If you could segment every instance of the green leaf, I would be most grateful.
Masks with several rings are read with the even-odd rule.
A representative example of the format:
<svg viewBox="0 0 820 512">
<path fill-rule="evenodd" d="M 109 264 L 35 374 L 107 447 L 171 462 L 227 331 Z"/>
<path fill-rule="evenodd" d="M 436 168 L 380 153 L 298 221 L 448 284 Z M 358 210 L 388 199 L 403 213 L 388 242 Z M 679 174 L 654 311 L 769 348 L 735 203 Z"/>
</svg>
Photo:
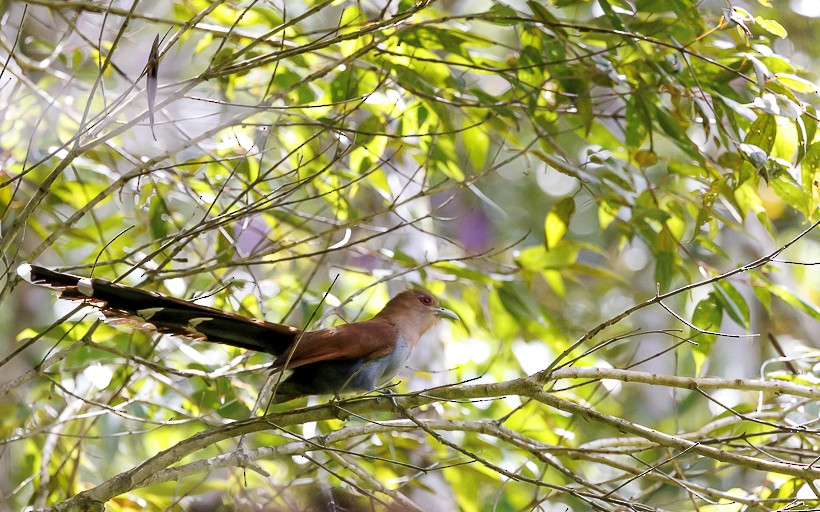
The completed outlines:
<svg viewBox="0 0 820 512">
<path fill-rule="evenodd" d="M 546 249 L 549 250 L 557 245 L 566 233 L 572 216 L 575 211 L 575 200 L 571 197 L 565 197 L 555 203 L 547 215 L 544 222 Z"/>
<path fill-rule="evenodd" d="M 774 145 L 771 153 L 771 157 L 783 159 L 784 162 L 791 162 L 796 154 L 800 143 L 798 139 L 798 131 L 800 128 L 793 122 L 786 119 L 786 116 L 779 117 L 780 121 Z"/>
<path fill-rule="evenodd" d="M 771 180 L 769 184 L 774 192 L 789 205 L 807 215 L 809 206 L 806 201 L 807 193 L 811 195 L 811 190 L 804 190 L 792 177 L 788 172 L 782 172 L 776 178 Z"/>
<path fill-rule="evenodd" d="M 775 79 L 786 87 L 796 92 L 805 93 L 814 93 L 818 92 L 817 86 L 812 82 L 792 74 L 780 73 L 775 73 Z"/>
<path fill-rule="evenodd" d="M 661 291 L 665 291 L 669 289 L 674 273 L 674 269 L 675 253 L 670 251 L 664 251 L 656 255 L 655 275 L 654 273 L 655 279 Z"/>
<path fill-rule="evenodd" d="M 598 0 L 598 4 L 613 27 L 619 30 L 627 30 L 623 23 L 617 15 L 612 7 L 608 1 L 609 0 Z M 626 39 L 626 41 L 632 43 L 631 39 Z"/>
<path fill-rule="evenodd" d="M 743 155 L 754 167 L 757 171 L 765 168 L 768 160 L 767 152 L 755 145 L 743 143 L 739 145 L 739 149 Z"/>
<path fill-rule="evenodd" d="M 472 165 L 475 170 L 480 170 L 486 166 L 489 149 L 489 138 L 486 129 L 480 125 L 468 129 L 462 134 L 464 145 Z"/>
<path fill-rule="evenodd" d="M 428 50 L 442 49 L 455 54 L 461 54 L 461 48 L 466 41 L 457 31 L 445 30 L 431 26 L 421 25 L 417 25 L 401 33 L 402 42 L 416 47 Z"/>
<path fill-rule="evenodd" d="M 220 417 L 237 420 L 244 419 L 248 417 L 250 413 L 250 409 L 238 399 L 233 399 L 228 401 L 225 405 L 219 406 L 216 410 Z"/>
<path fill-rule="evenodd" d="M 216 55 L 213 59 L 213 67 L 218 68 L 228 63 L 232 60 L 234 53 L 234 49 L 229 47 L 223 47 Z"/>
<path fill-rule="evenodd" d="M 360 96 L 359 89 L 359 80 L 356 72 L 354 68 L 348 68 L 337 75 L 330 85 L 331 99 L 334 103 L 340 103 Z"/>
<path fill-rule="evenodd" d="M 154 240 L 158 240 L 164 238 L 169 232 L 167 219 L 168 211 L 164 199 L 158 195 L 154 195 L 151 200 L 149 211 L 149 226 Z"/>
<path fill-rule="evenodd" d="M 543 5 L 543 2 L 530 0 L 527 3 L 535 17 L 539 19 L 544 25 L 554 29 L 556 29 L 565 34 L 563 28 L 555 26 L 560 25 L 560 21 Z"/>
<path fill-rule="evenodd" d="M 565 299 L 566 293 L 566 286 L 561 272 L 557 270 L 544 270 L 541 274 L 544 279 L 558 296 Z"/>
<path fill-rule="evenodd" d="M 806 212 L 809 217 L 813 216 L 820 204 L 820 142 L 815 142 L 809 146 L 805 156 L 801 163 L 801 179 L 803 186 L 801 191 L 805 196 L 804 200 L 808 207 Z"/>
<path fill-rule="evenodd" d="M 709 293 L 708 297 L 700 301 L 697 305 L 693 313 L 691 321 L 692 325 L 703 331 L 710 331 L 715 332 L 720 330 L 723 312 L 722 303 L 714 293 Z M 701 334 L 697 329 L 690 329 L 689 337 L 706 336 L 710 336 L 713 341 L 717 335 L 707 335 Z"/>
<path fill-rule="evenodd" d="M 744 140 L 744 143 L 756 146 L 764 151 L 768 155 L 771 151 L 774 144 L 777 131 L 777 122 L 775 116 L 768 114 L 761 114 L 752 124 L 749 129 Z"/>
<path fill-rule="evenodd" d="M 774 20 L 766 19 L 756 15 L 755 20 L 756 24 L 768 32 L 778 37 L 782 38 L 786 38 L 788 34 L 785 28 L 781 24 Z"/>
<path fill-rule="evenodd" d="M 520 326 L 525 326 L 532 322 L 540 316 L 532 296 L 524 287 L 517 283 L 506 282 L 496 289 L 500 301 L 503 306 L 516 320 Z"/>
<path fill-rule="evenodd" d="M 0 212 L 6 212 L 11 205 L 14 194 L 13 193 L 13 188 L 9 186 L 5 186 L 0 189 Z M 4 171 L 6 170 L 0 169 L 0 184 L 2 184 L 10 182 L 9 174 Z"/>
<path fill-rule="evenodd" d="M 573 264 L 577 261 L 578 253 L 578 248 L 573 244 L 564 241 L 553 248 L 548 252 L 544 246 L 532 246 L 521 251 L 516 258 L 516 263 L 523 269 L 534 271 L 541 271 L 547 269 L 560 269 L 565 268 Z"/>
<path fill-rule="evenodd" d="M 640 150 L 635 152 L 633 158 L 638 165 L 643 168 L 650 167 L 658 162 L 658 158 L 657 154 L 653 151 L 649 150 Z"/>
<path fill-rule="evenodd" d="M 617 217 L 619 210 L 619 205 L 601 199 L 598 206 L 598 219 L 601 229 L 606 229 Z"/>
<path fill-rule="evenodd" d="M 703 19 L 701 18 L 700 11 L 696 7 L 691 0 L 667 0 L 666 4 L 670 6 L 681 21 L 680 28 L 687 31 L 692 34 L 699 34 L 703 26 Z M 649 9 L 660 5 L 652 1 L 649 5 Z"/>
<path fill-rule="evenodd" d="M 800 117 L 803 121 L 806 128 L 806 141 L 814 141 L 818 123 L 817 118 L 817 111 L 813 106 L 809 105 L 804 105 L 805 113 Z"/>
<path fill-rule="evenodd" d="M 691 320 L 691 324 L 701 330 L 714 332 L 719 330 L 722 322 L 722 310 L 721 303 L 716 297 L 714 293 L 710 293 L 707 298 L 700 301 L 695 308 Z M 700 374 L 703 362 L 710 353 L 717 336 L 713 334 L 706 334 L 702 333 L 696 329 L 690 327 L 689 338 L 698 343 L 694 348 L 694 356 L 696 367 L 696 374 Z"/>
<path fill-rule="evenodd" d="M 763 306 L 767 313 L 771 314 L 771 294 L 769 290 L 766 286 L 761 286 L 756 284 L 753 289 L 755 296 L 762 306 Z"/>
<path fill-rule="evenodd" d="M 627 103 L 625 120 L 626 126 L 626 143 L 628 148 L 632 151 L 637 150 L 647 138 L 648 132 L 647 127 L 651 125 L 651 120 L 639 95 L 633 95 Z"/>
<path fill-rule="evenodd" d="M 724 311 L 739 325 L 748 329 L 750 326 L 750 311 L 747 303 L 745 299 L 730 282 L 722 281 L 715 285 L 715 295 L 719 301 Z"/>
<path fill-rule="evenodd" d="M 752 64 L 755 71 L 758 86 L 761 91 L 765 91 L 767 80 L 771 77 L 771 73 L 768 68 L 763 62 L 752 55 L 750 55 L 749 60 Z"/>
<path fill-rule="evenodd" d="M 768 286 L 768 289 L 775 295 L 791 306 L 796 308 L 802 311 L 818 321 L 820 321 L 820 308 L 805 299 L 800 297 L 787 287 L 780 285 L 773 284 Z"/>
<path fill-rule="evenodd" d="M 493 281 L 492 277 L 460 262 L 456 261 L 450 262 L 444 261 L 435 263 L 430 266 L 446 274 L 465 279 L 475 283 L 487 282 L 488 283 Z M 418 261 L 412 260 L 415 265 L 418 265 Z M 410 267 L 410 265 L 403 265 L 406 267 Z"/>
<path fill-rule="evenodd" d="M 515 10 L 508 6 L 500 3 L 494 3 L 492 7 L 488 10 L 488 16 L 484 17 L 487 21 L 501 25 L 515 25 L 519 22 L 511 18 L 515 18 L 519 15 Z"/>
<path fill-rule="evenodd" d="M 676 143 L 679 148 L 690 156 L 701 161 L 703 157 L 694 145 L 679 121 L 674 118 L 668 111 L 655 105 L 651 105 L 649 108 L 661 129 L 666 135 Z"/>
</svg>

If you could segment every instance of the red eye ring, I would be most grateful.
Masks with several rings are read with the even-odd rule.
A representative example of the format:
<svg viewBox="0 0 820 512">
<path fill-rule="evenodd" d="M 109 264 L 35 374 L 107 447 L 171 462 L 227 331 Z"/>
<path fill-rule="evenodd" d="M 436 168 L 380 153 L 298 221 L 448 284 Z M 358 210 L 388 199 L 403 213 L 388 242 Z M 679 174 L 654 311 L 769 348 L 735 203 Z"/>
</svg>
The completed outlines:
<svg viewBox="0 0 820 512">
<path fill-rule="evenodd" d="M 423 296 L 419 297 L 419 301 L 423 304 L 427 306 L 429 306 L 433 304 L 433 300 L 431 297 L 424 295 L 426 296 Z"/>
</svg>

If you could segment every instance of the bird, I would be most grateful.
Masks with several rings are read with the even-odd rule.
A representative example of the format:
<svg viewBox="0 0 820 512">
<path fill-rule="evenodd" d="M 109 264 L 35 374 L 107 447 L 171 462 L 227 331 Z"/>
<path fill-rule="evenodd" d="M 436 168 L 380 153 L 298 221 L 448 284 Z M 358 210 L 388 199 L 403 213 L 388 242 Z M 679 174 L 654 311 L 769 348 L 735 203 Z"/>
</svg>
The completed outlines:
<svg viewBox="0 0 820 512">
<path fill-rule="evenodd" d="M 280 403 L 310 395 L 338 395 L 380 389 L 399 372 L 424 334 L 434 327 L 441 318 L 460 321 L 456 313 L 440 305 L 436 297 L 422 289 L 411 289 L 400 292 L 386 303 L 382 310 L 370 319 L 312 331 L 243 316 L 150 291 L 118 284 L 102 279 L 76 276 L 23 262 L 17 269 L 18 275 L 29 283 L 50 288 L 62 299 L 79 301 L 97 308 L 110 320 L 130 322 L 138 328 L 246 349 L 273 355 L 272 370 L 281 373 L 272 403 Z"/>
</svg>

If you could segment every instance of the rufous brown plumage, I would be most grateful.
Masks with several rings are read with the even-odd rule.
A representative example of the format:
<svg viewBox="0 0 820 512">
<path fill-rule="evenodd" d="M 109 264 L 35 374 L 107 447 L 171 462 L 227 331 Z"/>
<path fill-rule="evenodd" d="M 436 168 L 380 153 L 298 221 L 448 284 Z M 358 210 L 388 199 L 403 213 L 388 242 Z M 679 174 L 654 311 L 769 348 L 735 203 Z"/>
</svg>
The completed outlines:
<svg viewBox="0 0 820 512">
<path fill-rule="evenodd" d="M 458 320 L 458 316 L 450 310 L 440 306 L 436 298 L 428 292 L 416 289 L 401 292 L 393 298 L 370 320 L 345 324 L 316 331 L 303 331 L 294 327 L 249 318 L 153 292 L 116 284 L 98 278 L 86 278 L 58 272 L 34 265 L 21 264 L 17 273 L 30 283 L 48 287 L 58 292 L 61 298 L 85 302 L 98 308 L 109 318 L 130 320 L 138 326 L 166 333 L 268 353 L 274 356 L 273 369 L 287 372 L 276 391 L 275 402 L 282 402 L 306 395 L 329 394 L 372 390 L 387 383 L 400 370 L 423 335 L 442 317 Z"/>
</svg>

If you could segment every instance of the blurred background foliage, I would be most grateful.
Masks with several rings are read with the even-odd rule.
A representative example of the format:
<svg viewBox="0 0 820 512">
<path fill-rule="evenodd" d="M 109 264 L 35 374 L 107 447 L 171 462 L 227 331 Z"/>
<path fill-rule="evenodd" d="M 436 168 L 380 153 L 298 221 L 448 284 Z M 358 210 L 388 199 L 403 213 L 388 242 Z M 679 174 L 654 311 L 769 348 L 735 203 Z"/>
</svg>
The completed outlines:
<svg viewBox="0 0 820 512">
<path fill-rule="evenodd" d="M 575 1 L 291 1 L 80 2 L 40 0 L 1 3 L 0 243 L 3 249 L 2 338 L 0 508 L 55 505 L 206 429 L 252 416 L 269 356 L 102 324 L 95 315 L 20 284 L 14 269 L 26 261 L 130 284 L 267 320 L 311 328 L 367 318 L 402 288 L 421 285 L 436 294 L 464 320 L 418 350 L 397 389 L 402 392 L 461 382 L 502 382 L 551 368 L 596 366 L 693 377 L 771 378 L 814 385 L 820 297 L 818 230 L 811 231 L 771 263 L 671 297 L 615 323 L 578 347 L 572 343 L 635 304 L 757 260 L 790 241 L 820 217 L 820 145 L 817 134 L 817 8 L 813 2 Z M 274 511 L 325 506 L 442 510 L 582 510 L 626 507 L 630 510 L 775 510 L 818 499 L 813 478 L 779 474 L 629 439 L 611 428 L 515 395 L 491 401 L 444 402 L 418 412 L 418 418 L 473 424 L 490 419 L 545 447 L 544 452 L 466 428 L 443 428 L 442 435 L 492 465 L 479 463 L 422 431 L 392 431 L 345 440 L 339 450 L 257 460 L 267 474 L 234 468 L 205 471 L 116 495 L 109 510 L 185 508 L 195 499 L 224 507 L 263 505 Z M 810 463 L 817 447 L 815 402 L 726 388 L 710 394 L 606 379 L 550 382 L 548 390 L 603 413 L 675 435 L 692 434 L 722 450 L 795 464 Z M 364 423 L 355 418 L 260 432 L 246 438 L 247 447 L 271 446 Z M 146 67 L 155 35 L 160 38 L 156 97 L 149 101 Z M 237 439 L 204 447 L 189 461 L 235 451 Z M 304 404 L 277 405 L 275 413 Z"/>
</svg>

